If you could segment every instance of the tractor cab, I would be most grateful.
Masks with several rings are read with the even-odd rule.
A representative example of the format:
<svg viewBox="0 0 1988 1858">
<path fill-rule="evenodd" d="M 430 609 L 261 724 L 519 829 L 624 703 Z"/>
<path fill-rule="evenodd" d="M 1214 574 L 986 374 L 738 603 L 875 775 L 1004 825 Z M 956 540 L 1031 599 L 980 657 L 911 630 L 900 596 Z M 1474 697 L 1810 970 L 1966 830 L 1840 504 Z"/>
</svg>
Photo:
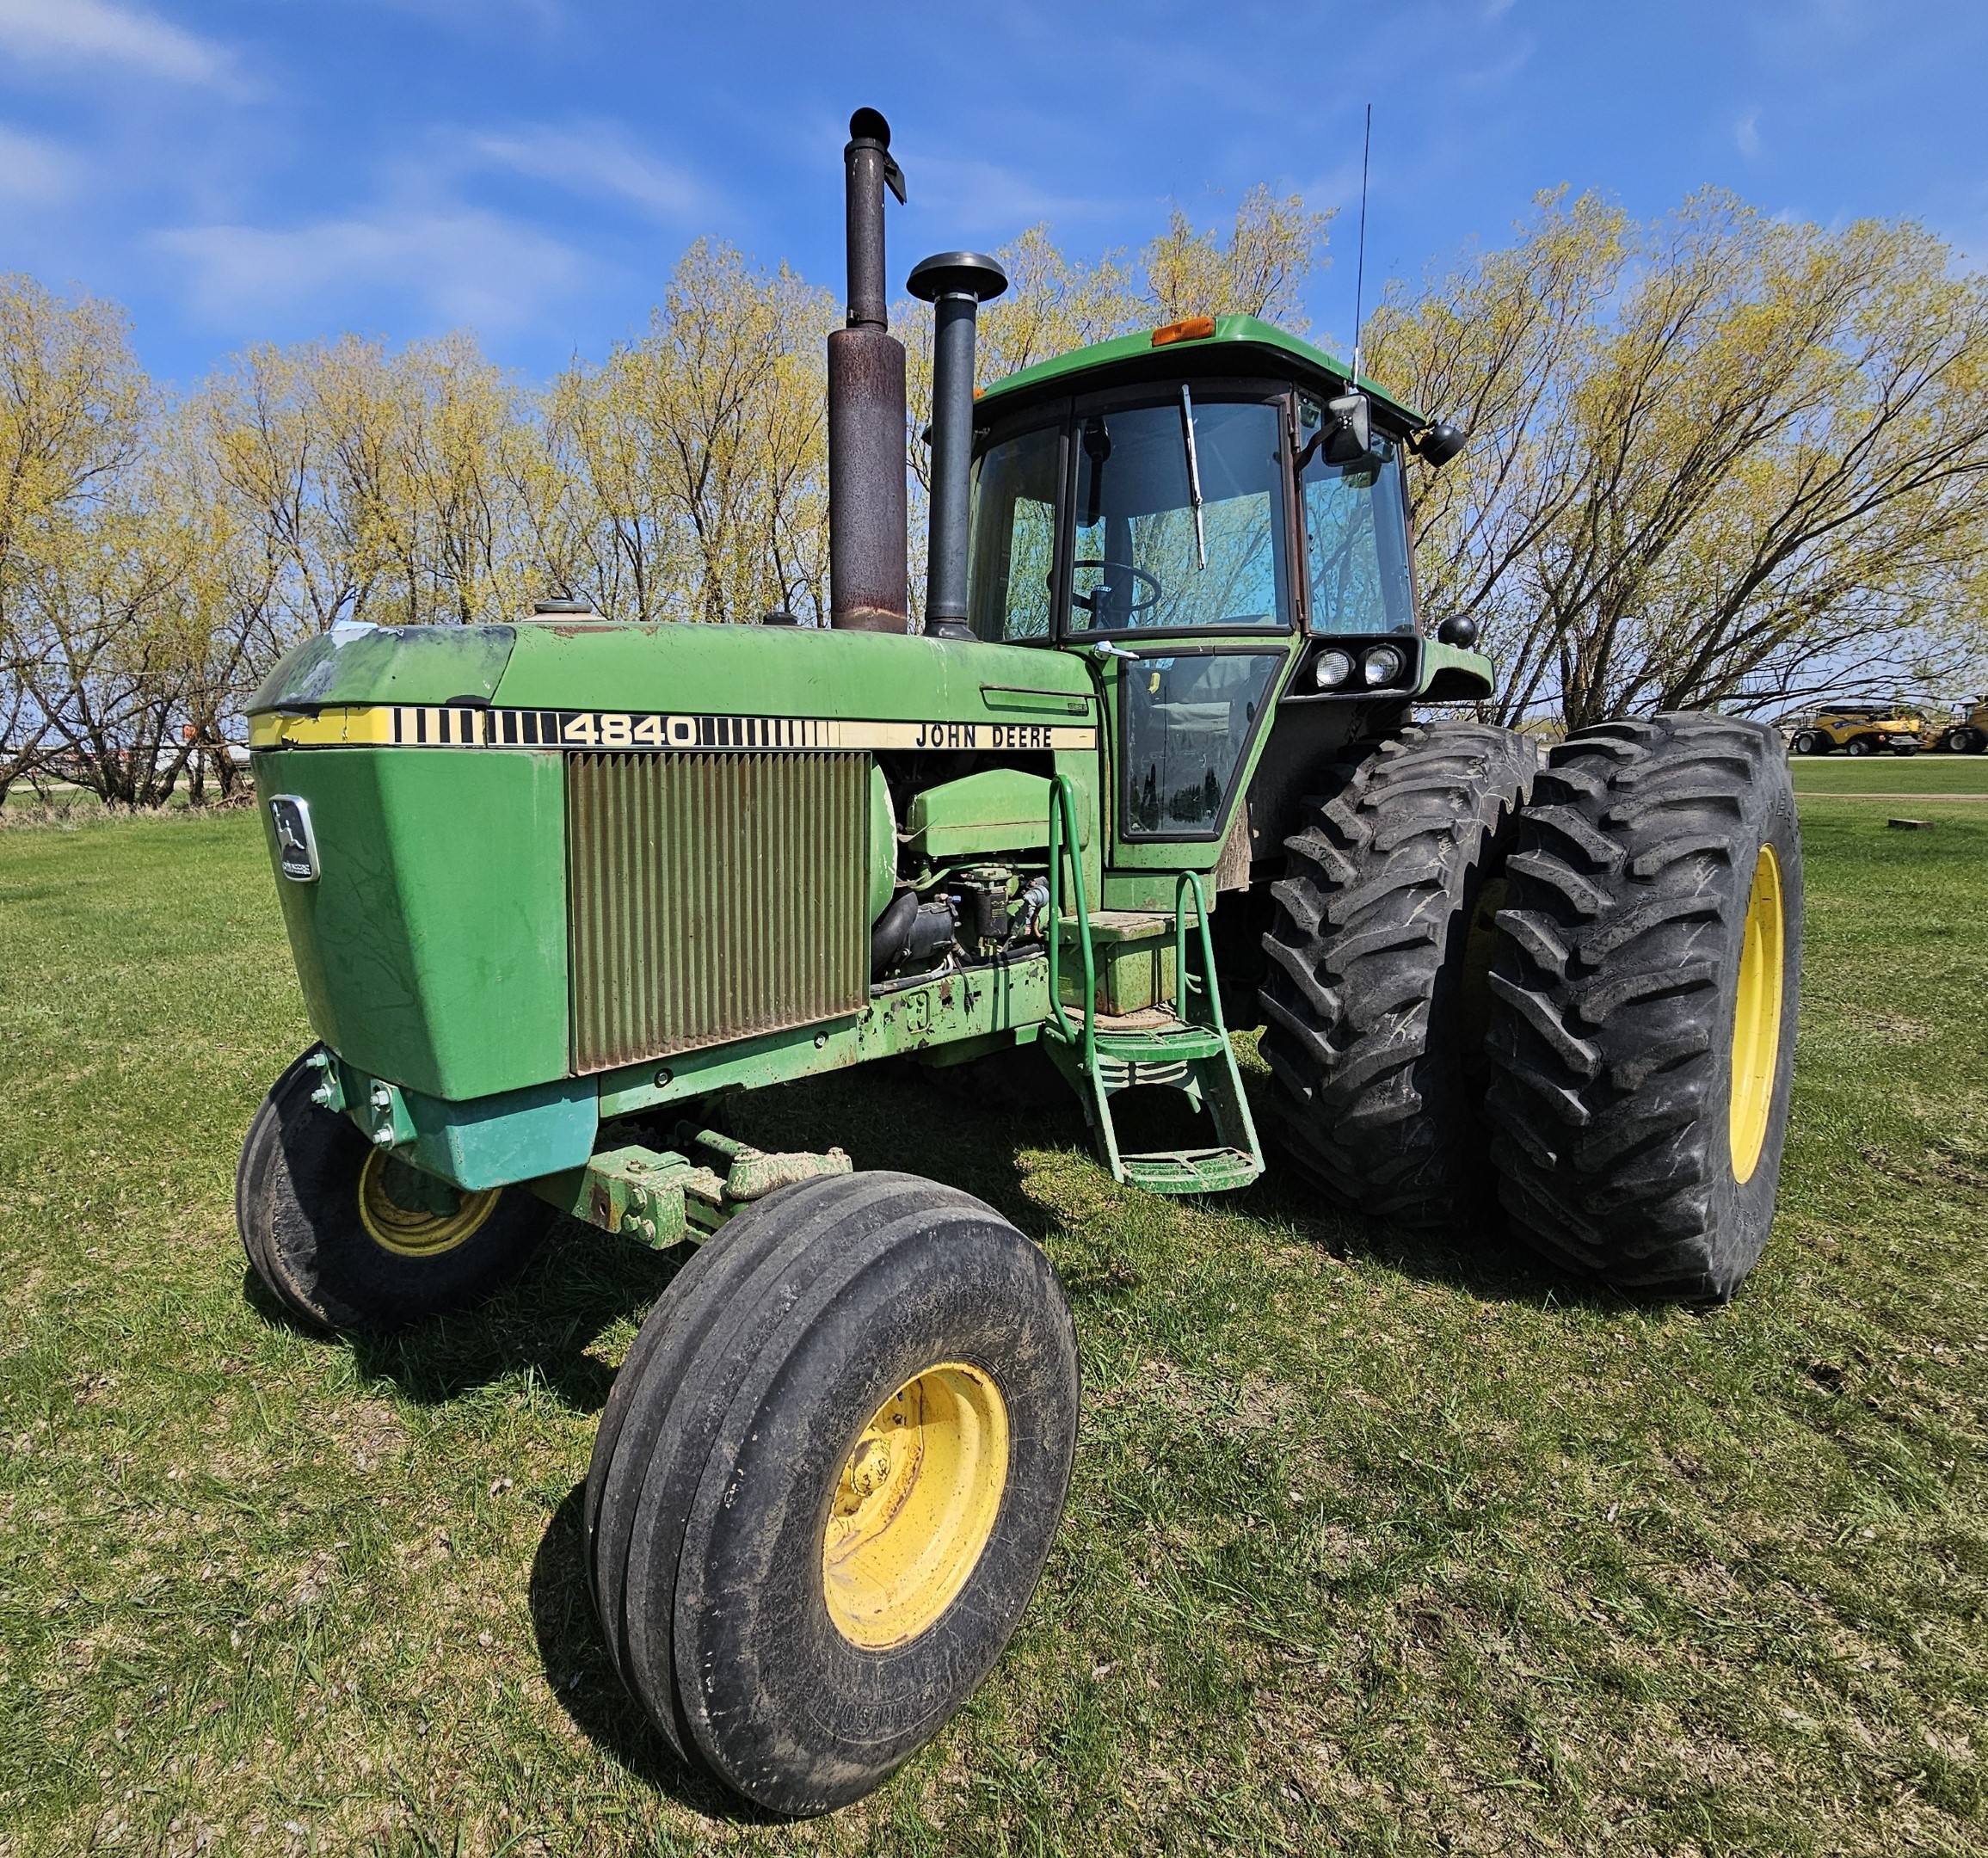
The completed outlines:
<svg viewBox="0 0 1988 1858">
<path fill-rule="evenodd" d="M 1021 372 L 985 391 L 976 403 L 969 553 L 969 624 L 979 640 L 1080 652 L 1094 664 L 1112 711 L 1114 865 L 1178 864 L 1192 841 L 1222 841 L 1236 827 L 1236 798 L 1280 706 L 1316 704 L 1338 711 L 1301 729 L 1314 760 L 1376 705 L 1489 694 L 1490 664 L 1478 655 L 1419 634 L 1405 466 L 1418 450 L 1437 463 L 1454 435 L 1398 404 L 1309 345 L 1253 317 L 1201 317 L 1089 348 Z"/>
</svg>

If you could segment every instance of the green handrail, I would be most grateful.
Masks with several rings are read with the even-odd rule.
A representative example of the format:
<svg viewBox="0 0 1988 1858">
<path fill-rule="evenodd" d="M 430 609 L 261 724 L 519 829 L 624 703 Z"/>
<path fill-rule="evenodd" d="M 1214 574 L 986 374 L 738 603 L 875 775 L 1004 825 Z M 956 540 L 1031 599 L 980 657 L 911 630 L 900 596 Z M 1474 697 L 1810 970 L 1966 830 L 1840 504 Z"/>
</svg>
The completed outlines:
<svg viewBox="0 0 1988 1858">
<path fill-rule="evenodd" d="M 1054 776 L 1049 824 L 1049 834 L 1047 914 L 1049 962 L 1048 984 L 1054 1031 L 1068 1044 L 1081 1044 L 1086 1074 L 1095 1073 L 1095 964 L 1088 919 L 1074 786 L 1068 774 Z M 1080 1037 L 1066 1015 L 1060 998 L 1060 948 L 1062 932 L 1060 888 L 1067 838 L 1084 977 L 1084 1020 Z"/>
<path fill-rule="evenodd" d="M 1186 963 L 1186 898 L 1191 887 L 1193 895 L 1202 961 L 1202 988 L 1205 996 L 1210 1027 L 1226 1036 L 1226 1028 L 1222 1014 L 1204 892 L 1198 873 L 1185 869 L 1177 878 L 1175 905 L 1175 971 L 1181 1020 L 1189 1022 L 1189 972 Z"/>
</svg>

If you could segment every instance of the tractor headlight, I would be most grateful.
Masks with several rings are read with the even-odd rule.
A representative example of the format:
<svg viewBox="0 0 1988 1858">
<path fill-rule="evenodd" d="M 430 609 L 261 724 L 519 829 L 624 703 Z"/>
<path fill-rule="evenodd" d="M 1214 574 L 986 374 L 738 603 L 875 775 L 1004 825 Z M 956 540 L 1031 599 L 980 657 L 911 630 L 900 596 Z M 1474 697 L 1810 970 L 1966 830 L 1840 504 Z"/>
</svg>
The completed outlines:
<svg viewBox="0 0 1988 1858">
<path fill-rule="evenodd" d="M 1362 661 L 1362 674 L 1364 683 L 1370 687 L 1384 686 L 1395 680 L 1403 670 L 1406 661 L 1401 652 L 1395 647 L 1384 645 L 1368 649 Z"/>
<path fill-rule="evenodd" d="M 1333 649 L 1323 652 L 1314 662 L 1314 678 L 1315 685 L 1321 689 L 1333 689 L 1344 686 L 1351 676 L 1355 665 L 1351 655 L 1343 649 Z"/>
</svg>

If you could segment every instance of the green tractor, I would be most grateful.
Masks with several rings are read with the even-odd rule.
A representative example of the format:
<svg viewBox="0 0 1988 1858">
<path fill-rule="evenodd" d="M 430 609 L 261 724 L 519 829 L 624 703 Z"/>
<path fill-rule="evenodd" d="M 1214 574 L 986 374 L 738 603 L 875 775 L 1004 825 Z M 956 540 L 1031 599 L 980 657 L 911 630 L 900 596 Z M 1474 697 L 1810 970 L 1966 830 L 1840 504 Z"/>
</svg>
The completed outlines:
<svg viewBox="0 0 1988 1858">
<path fill-rule="evenodd" d="M 766 1809 L 809 1814 L 859 1798 L 936 1733 L 996 1661 L 1029 1601 L 1058 1525 L 1077 1440 L 1078 1358 L 1070 1310 L 1043 1253 L 982 1201 L 915 1175 L 855 1171 L 843 1153 L 762 1154 L 723 1130 L 725 1095 L 890 1058 L 1076 1095 L 1113 1178 L 1159 1195 L 1234 1190 L 1264 1172 L 1263 1135 L 1306 1190 L 1411 1227 L 1467 1234 L 1498 1203 L 1519 1238 L 1587 1279 L 1702 1301 L 1730 1297 L 1767 1237 L 1788 1108 L 1801 917 L 1796 819 L 1777 736 L 1751 722 L 1683 714 L 1606 724 L 1552 748 L 1471 718 L 1493 682 L 1468 619 L 1418 622 L 1406 483 L 1463 440 L 1306 343 L 1249 317 L 1195 317 L 1058 358 L 974 392 L 976 311 L 1006 280 L 988 259 L 944 253 L 910 274 L 936 316 L 930 575 L 921 633 L 908 622 L 903 351 L 885 330 L 883 189 L 902 187 L 882 117 L 860 112 L 846 151 L 851 267 L 848 327 L 829 335 L 832 625 L 612 624 L 566 601 L 509 624 L 397 629 L 341 624 L 290 655 L 252 702 L 253 775 L 315 1044 L 275 1082 L 246 1136 L 237 1217 L 253 1269 L 299 1320 L 332 1331 L 396 1326 L 481 1298 L 520 1268 L 557 1214 L 655 1247 L 697 1246 L 642 1326 L 602 1416 L 584 1492 L 585 1551 L 606 1644 L 630 1693 L 675 1749 Z M 1123 1092 L 1147 1086 L 1184 1092 L 1205 1140 L 1157 1153 L 1120 1141 Z M 1252 1102 L 1232 1046 L 1246 1020 L 1271 1074 Z"/>
</svg>

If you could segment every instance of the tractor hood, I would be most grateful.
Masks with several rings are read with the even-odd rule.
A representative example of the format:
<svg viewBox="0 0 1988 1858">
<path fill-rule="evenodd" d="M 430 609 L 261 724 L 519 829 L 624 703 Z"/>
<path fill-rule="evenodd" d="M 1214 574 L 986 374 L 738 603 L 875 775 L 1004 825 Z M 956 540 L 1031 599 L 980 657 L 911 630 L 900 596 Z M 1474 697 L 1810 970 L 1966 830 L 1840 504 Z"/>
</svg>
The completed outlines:
<svg viewBox="0 0 1988 1858">
<path fill-rule="evenodd" d="M 517 630 L 509 625 L 381 627 L 362 623 L 337 624 L 287 653 L 257 689 L 248 704 L 248 713 L 370 703 L 426 704 L 489 704 L 512 653 Z"/>
<path fill-rule="evenodd" d="M 1088 725 L 1094 711 L 1093 684 L 1085 662 L 1069 654 L 1025 648 L 822 629 L 693 624 L 622 624 L 588 619 L 474 627 L 336 628 L 291 652 L 257 692 L 249 706 L 253 745 L 332 741 L 323 730 L 349 712 L 354 744 L 374 739 L 360 712 L 428 709 L 668 716 L 685 722 L 715 717 L 863 720 L 908 726 L 904 740 L 864 746 L 923 747 L 922 726 Z M 983 746 L 1050 746 L 991 737 Z"/>
</svg>

